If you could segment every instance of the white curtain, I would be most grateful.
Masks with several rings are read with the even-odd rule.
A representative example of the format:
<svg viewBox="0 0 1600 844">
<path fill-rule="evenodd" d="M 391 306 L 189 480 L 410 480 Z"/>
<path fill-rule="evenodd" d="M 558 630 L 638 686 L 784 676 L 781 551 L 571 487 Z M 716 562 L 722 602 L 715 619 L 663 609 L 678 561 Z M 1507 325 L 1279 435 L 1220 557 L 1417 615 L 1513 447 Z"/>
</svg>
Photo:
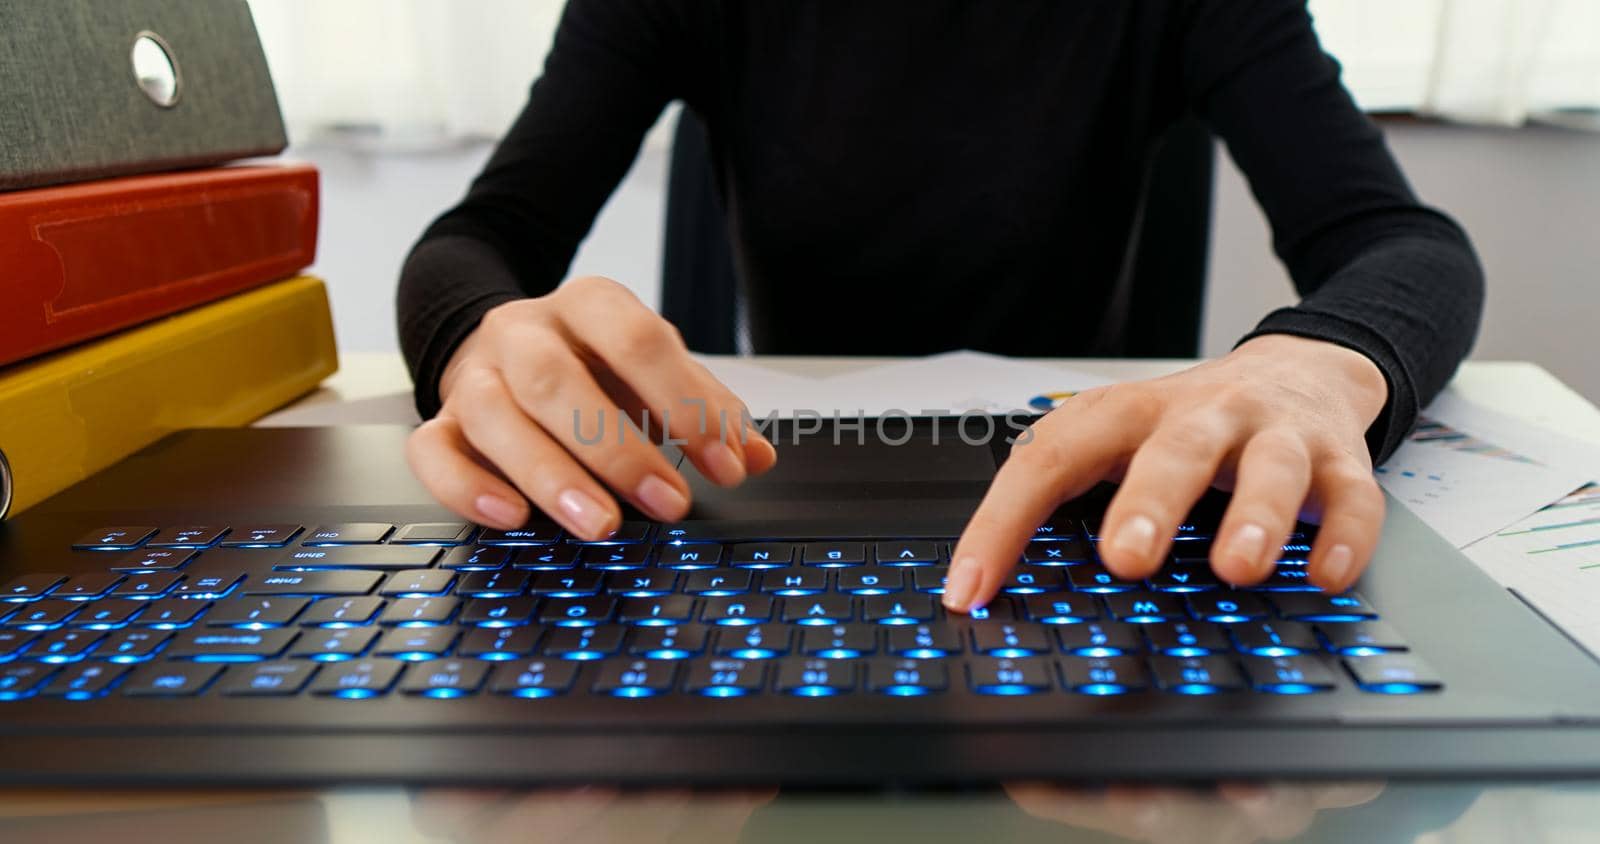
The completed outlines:
<svg viewBox="0 0 1600 844">
<path fill-rule="evenodd" d="M 1439 5 L 1436 41 L 1425 97 L 1418 110 L 1457 120 L 1518 126 L 1533 117 L 1562 121 L 1587 112 L 1590 119 L 1600 107 L 1600 0 L 1442 0 Z"/>
</svg>

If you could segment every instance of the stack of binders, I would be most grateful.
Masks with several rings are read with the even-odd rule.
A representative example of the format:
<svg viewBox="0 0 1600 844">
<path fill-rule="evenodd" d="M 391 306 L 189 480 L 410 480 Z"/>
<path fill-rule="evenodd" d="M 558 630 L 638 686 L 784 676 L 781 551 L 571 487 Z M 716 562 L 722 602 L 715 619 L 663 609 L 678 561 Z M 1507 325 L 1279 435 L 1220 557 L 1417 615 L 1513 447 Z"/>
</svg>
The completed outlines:
<svg viewBox="0 0 1600 844">
<path fill-rule="evenodd" d="M 56 0 L 0 5 L 0 28 L 9 43 L 0 54 L 0 519 L 35 503 L 179 428 L 246 424 L 311 390 L 338 367 L 324 283 L 301 273 L 314 260 L 318 222 L 318 175 L 311 166 L 271 161 L 234 164 L 236 160 L 281 152 L 287 141 L 261 49 L 244 0 L 210 2 Z M 159 48 L 171 74 L 164 84 L 150 78 L 150 44 Z"/>
</svg>

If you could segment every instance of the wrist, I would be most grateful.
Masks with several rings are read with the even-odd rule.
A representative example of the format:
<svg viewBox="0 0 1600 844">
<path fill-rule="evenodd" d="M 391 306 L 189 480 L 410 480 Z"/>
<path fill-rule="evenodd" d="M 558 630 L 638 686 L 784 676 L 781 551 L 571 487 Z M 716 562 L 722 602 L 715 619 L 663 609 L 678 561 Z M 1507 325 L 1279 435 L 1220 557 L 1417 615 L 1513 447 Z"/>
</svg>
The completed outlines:
<svg viewBox="0 0 1600 844">
<path fill-rule="evenodd" d="M 1235 348 L 1231 355 L 1268 360 L 1281 365 L 1286 363 L 1294 371 L 1312 377 L 1320 389 L 1336 392 L 1367 425 L 1376 420 L 1388 402 L 1390 390 L 1387 378 L 1377 364 L 1370 357 L 1356 350 L 1332 342 L 1286 334 L 1265 334 L 1253 338 Z"/>
</svg>

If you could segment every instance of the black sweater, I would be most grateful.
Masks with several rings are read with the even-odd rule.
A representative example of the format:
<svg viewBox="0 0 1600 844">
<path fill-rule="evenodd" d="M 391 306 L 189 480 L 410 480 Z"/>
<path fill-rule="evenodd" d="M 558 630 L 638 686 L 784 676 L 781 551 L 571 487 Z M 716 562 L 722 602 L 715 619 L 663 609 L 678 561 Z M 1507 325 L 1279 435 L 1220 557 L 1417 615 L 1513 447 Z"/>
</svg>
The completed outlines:
<svg viewBox="0 0 1600 844">
<path fill-rule="evenodd" d="M 554 290 L 599 210 L 635 158 L 641 138 L 670 100 L 681 99 L 705 120 L 759 353 L 921 354 L 965 347 L 1012 355 L 1073 356 L 1104 350 L 1098 327 L 1109 317 L 1151 145 L 1173 121 L 1192 111 L 1224 140 L 1272 224 L 1275 247 L 1303 298 L 1299 305 L 1268 314 L 1254 333 L 1285 333 L 1333 341 L 1370 356 L 1389 380 L 1390 402 L 1368 436 L 1374 457 L 1384 459 L 1409 431 L 1418 409 L 1442 388 L 1472 344 L 1483 301 L 1482 273 L 1465 234 L 1449 218 L 1418 203 L 1374 125 L 1356 108 L 1315 36 L 1304 2 L 1267 0 L 570 0 L 528 104 L 462 202 L 433 223 L 406 261 L 399 289 L 400 334 L 425 418 L 438 410 L 437 381 L 451 352 L 493 305 Z"/>
</svg>

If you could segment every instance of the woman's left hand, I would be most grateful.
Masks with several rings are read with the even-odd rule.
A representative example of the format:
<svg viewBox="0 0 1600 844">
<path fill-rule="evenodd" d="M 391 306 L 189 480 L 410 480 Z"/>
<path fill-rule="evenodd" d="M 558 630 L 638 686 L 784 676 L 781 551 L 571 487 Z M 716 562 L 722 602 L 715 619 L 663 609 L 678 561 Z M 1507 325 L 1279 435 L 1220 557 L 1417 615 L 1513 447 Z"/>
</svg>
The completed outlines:
<svg viewBox="0 0 1600 844">
<path fill-rule="evenodd" d="M 1144 579 L 1160 569 L 1179 525 L 1209 485 L 1234 491 L 1212 546 L 1211 564 L 1220 578 L 1237 585 L 1256 583 L 1270 574 L 1298 517 L 1321 521 L 1309 562 L 1309 579 L 1328 592 L 1344 591 L 1358 578 L 1374 550 L 1384 517 L 1384 501 L 1374 478 L 1364 435 L 1387 401 L 1387 384 L 1379 368 L 1364 355 L 1332 343 L 1284 335 L 1264 335 L 1240 345 L 1227 356 L 1164 378 L 1099 388 L 1079 394 L 1034 424 L 1031 438 L 1015 445 L 953 552 L 944 599 L 946 607 L 963 612 L 988 602 L 998 591 L 1037 528 L 1061 502 L 1081 494 L 1103 479 L 1121 483 L 1104 516 L 1098 552 L 1108 571 L 1123 579 Z"/>
</svg>

